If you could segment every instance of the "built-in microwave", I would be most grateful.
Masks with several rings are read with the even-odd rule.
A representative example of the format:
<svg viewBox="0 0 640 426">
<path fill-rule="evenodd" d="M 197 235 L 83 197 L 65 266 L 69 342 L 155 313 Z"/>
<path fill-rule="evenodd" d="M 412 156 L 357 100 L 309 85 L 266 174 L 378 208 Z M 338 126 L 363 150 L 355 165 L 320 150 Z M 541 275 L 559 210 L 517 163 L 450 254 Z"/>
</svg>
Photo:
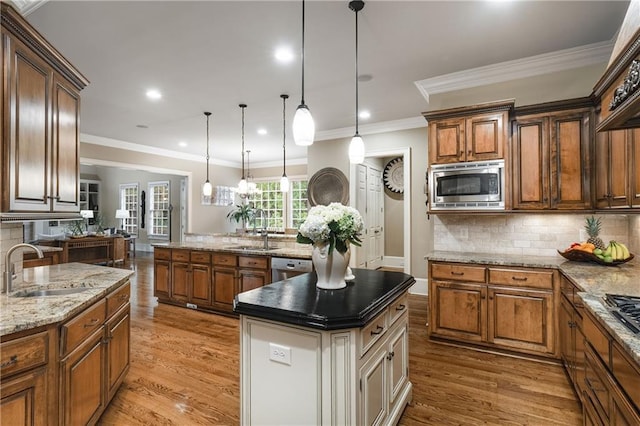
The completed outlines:
<svg viewBox="0 0 640 426">
<path fill-rule="evenodd" d="M 479 210 L 504 210 L 505 206 L 504 160 L 491 160 L 493 161 L 472 162 L 445 164 L 431 166 L 429 180 L 430 210 L 456 210 L 460 209 Z"/>
</svg>

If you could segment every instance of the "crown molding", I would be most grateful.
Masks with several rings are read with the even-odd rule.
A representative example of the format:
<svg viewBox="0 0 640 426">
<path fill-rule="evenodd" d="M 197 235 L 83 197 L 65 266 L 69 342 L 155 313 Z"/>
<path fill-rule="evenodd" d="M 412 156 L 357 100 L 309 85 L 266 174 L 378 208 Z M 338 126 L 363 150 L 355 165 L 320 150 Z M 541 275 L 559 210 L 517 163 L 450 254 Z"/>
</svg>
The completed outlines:
<svg viewBox="0 0 640 426">
<path fill-rule="evenodd" d="M 423 127 L 427 127 L 427 123 L 422 116 L 376 123 L 373 123 L 359 126 L 359 133 L 363 135 L 381 133 L 411 129 Z M 351 137 L 354 135 L 355 127 L 345 127 L 347 128 L 342 128 L 318 132 L 315 139 L 318 140 L 327 140 Z"/>
<path fill-rule="evenodd" d="M 605 63 L 609 60 L 614 44 L 614 39 L 611 40 L 524 58 L 461 71 L 413 82 L 428 103 L 430 95 L 492 84 L 588 66 L 600 63 Z"/>
<path fill-rule="evenodd" d="M 28 15 L 47 2 L 49 0 L 10 0 L 9 3 L 13 4 L 23 17 Z"/>
</svg>

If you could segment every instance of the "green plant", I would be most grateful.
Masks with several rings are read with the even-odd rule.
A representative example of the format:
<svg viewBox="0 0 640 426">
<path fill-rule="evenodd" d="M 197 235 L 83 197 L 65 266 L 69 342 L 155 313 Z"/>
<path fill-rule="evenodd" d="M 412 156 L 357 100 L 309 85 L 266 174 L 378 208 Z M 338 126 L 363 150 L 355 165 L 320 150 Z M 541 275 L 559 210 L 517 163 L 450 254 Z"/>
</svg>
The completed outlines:
<svg viewBox="0 0 640 426">
<path fill-rule="evenodd" d="M 247 223 L 254 219 L 255 214 L 253 208 L 248 204 L 244 204 L 242 205 L 236 205 L 236 209 L 231 211 L 227 214 L 227 218 L 231 221 L 235 221 L 237 223 L 241 223 L 243 228 L 245 227 Z"/>
<path fill-rule="evenodd" d="M 105 226 L 106 225 L 105 221 L 104 216 L 99 213 L 95 213 L 94 218 L 94 224 L 96 233 L 100 234 L 104 232 Z"/>
<path fill-rule="evenodd" d="M 85 224 L 84 220 L 73 220 L 68 223 L 66 228 L 69 233 L 74 236 L 76 236 L 83 235 L 85 228 Z"/>
</svg>

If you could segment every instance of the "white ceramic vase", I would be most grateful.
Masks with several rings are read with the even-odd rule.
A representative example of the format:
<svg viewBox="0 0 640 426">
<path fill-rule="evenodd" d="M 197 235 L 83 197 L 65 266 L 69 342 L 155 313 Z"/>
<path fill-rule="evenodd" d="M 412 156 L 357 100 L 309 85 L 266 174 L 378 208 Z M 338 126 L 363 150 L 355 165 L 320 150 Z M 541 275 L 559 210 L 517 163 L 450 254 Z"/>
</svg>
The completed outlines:
<svg viewBox="0 0 640 426">
<path fill-rule="evenodd" d="M 346 287 L 345 275 L 350 259 L 350 248 L 344 253 L 339 252 L 335 248 L 331 254 L 328 253 L 329 248 L 329 244 L 314 244 L 312 251 L 312 259 L 317 275 L 317 287 L 323 289 L 340 289 Z"/>
</svg>

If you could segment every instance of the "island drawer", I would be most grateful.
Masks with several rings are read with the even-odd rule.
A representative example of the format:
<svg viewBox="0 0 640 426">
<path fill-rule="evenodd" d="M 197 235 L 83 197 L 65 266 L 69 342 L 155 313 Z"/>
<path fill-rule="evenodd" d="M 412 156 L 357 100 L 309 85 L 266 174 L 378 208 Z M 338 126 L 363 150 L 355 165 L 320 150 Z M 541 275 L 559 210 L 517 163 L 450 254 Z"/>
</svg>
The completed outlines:
<svg viewBox="0 0 640 426">
<path fill-rule="evenodd" d="M 485 283 L 485 268 L 476 266 L 468 266 L 456 264 L 449 264 L 433 263 L 431 266 L 431 270 L 432 278 L 436 279 L 460 281 L 471 282 L 478 282 Z"/>
<path fill-rule="evenodd" d="M 106 318 L 106 302 L 104 298 L 92 305 L 79 315 L 62 325 L 61 330 L 61 343 L 60 348 L 62 357 L 71 351 L 87 337 L 102 326 Z"/>
<path fill-rule="evenodd" d="M 237 256 L 232 254 L 226 254 L 214 253 L 213 256 L 213 264 L 215 265 L 226 266 L 236 266 L 237 262 Z"/>
<path fill-rule="evenodd" d="M 362 356 L 383 336 L 387 329 L 388 325 L 388 310 L 385 309 L 385 311 L 379 315 L 362 329 L 360 345 L 361 345 L 360 356 Z"/>
<path fill-rule="evenodd" d="M 189 262 L 190 260 L 190 250 L 186 249 L 173 249 L 171 255 L 172 260 L 174 261 Z"/>
<path fill-rule="evenodd" d="M 192 263 L 205 264 L 209 264 L 211 261 L 210 253 L 205 251 L 191 251 L 191 255 L 190 259 Z"/>
<path fill-rule="evenodd" d="M 46 364 L 48 360 L 48 334 L 46 331 L 33 335 L 24 337 L 7 342 L 3 342 L 0 346 L 0 376 L 4 378 L 12 374 L 17 373 Z"/>
<path fill-rule="evenodd" d="M 170 260 L 171 258 L 171 250 L 167 248 L 154 247 L 154 258 L 158 260 Z"/>
<path fill-rule="evenodd" d="M 243 256 L 239 256 L 238 261 L 239 267 L 247 268 L 251 268 L 268 269 L 269 267 L 269 259 L 266 257 L 257 257 Z"/>
<path fill-rule="evenodd" d="M 402 316 L 402 314 L 408 311 L 408 297 L 406 293 L 404 295 L 394 301 L 389 307 L 389 325 L 391 326 L 396 320 Z"/>
<path fill-rule="evenodd" d="M 549 289 L 553 288 L 553 271 L 537 271 L 513 269 L 509 269 L 489 268 L 489 283 L 493 284 L 514 286 Z"/>
<path fill-rule="evenodd" d="M 130 283 L 128 282 L 122 286 L 112 293 L 107 296 L 107 318 L 111 317 L 112 315 L 118 311 L 120 307 L 126 304 L 130 297 Z"/>
</svg>

